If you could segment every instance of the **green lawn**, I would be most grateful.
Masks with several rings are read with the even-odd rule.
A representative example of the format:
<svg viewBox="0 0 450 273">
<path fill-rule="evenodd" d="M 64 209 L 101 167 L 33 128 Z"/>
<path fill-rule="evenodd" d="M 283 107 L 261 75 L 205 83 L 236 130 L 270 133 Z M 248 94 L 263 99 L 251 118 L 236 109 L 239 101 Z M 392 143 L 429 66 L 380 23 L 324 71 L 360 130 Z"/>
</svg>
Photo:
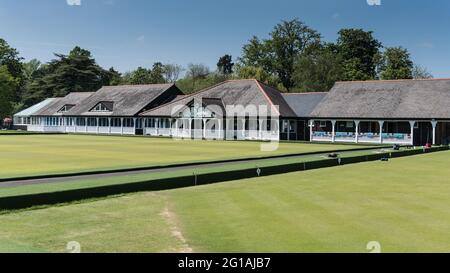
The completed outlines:
<svg viewBox="0 0 450 273">
<path fill-rule="evenodd" d="M 449 170 L 450 151 L 396 159 L 387 162 L 374 162 L 224 183 L 220 184 L 152 193 L 141 193 L 70 205 L 18 212 L 0 216 L 0 251 L 39 251 L 64 252 L 67 241 L 79 241 L 84 252 L 170 252 L 175 251 L 218 252 L 367 252 L 366 245 L 369 241 L 379 241 L 383 252 L 450 252 L 450 203 Z"/>
<path fill-rule="evenodd" d="M 168 165 L 176 163 L 207 161 L 226 159 L 250 157 L 261 157 L 279 154 L 298 153 L 344 149 L 360 148 L 365 146 L 298 143 L 280 143 L 278 150 L 271 152 L 261 152 L 260 147 L 261 143 L 256 142 L 218 141 L 179 141 L 171 139 L 138 137 L 90 136 L 84 135 L 34 135 L 14 136 L 2 135 L 0 139 L 0 178 L 19 177 L 35 175 L 117 169 L 158 165 Z"/>
</svg>

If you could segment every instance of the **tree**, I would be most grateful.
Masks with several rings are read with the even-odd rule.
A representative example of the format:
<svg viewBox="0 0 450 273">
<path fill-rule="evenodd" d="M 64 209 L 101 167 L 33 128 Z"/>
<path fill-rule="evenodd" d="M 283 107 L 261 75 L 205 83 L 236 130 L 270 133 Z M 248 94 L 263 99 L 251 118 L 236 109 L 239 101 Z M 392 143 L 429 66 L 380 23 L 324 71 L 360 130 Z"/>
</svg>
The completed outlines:
<svg viewBox="0 0 450 273">
<path fill-rule="evenodd" d="M 36 59 L 33 59 L 28 62 L 23 63 L 23 71 L 24 77 L 27 81 L 32 80 L 33 76 L 39 69 L 41 65 L 41 63 L 40 61 Z"/>
<path fill-rule="evenodd" d="M 227 54 L 219 58 L 217 65 L 218 71 L 224 75 L 231 75 L 233 72 L 233 68 L 234 64 L 232 61 L 232 56 Z"/>
<path fill-rule="evenodd" d="M 24 80 L 22 62 L 23 58 L 19 57 L 19 52 L 14 48 L 10 47 L 8 43 L 4 39 L 0 38 L 0 66 L 6 66 L 9 73 L 14 79 L 16 82 L 15 89 L 13 93 L 12 100 L 15 103 L 19 102 L 21 98 L 22 94 L 22 90 L 21 89 L 24 83 Z"/>
<path fill-rule="evenodd" d="M 338 32 L 339 36 L 337 40 L 337 46 L 339 53 L 343 59 L 343 80 L 367 80 L 376 78 L 376 70 L 377 64 L 376 60 L 382 46 L 380 42 L 373 37 L 373 31 L 365 31 L 361 29 L 343 29 Z"/>
<path fill-rule="evenodd" d="M 176 83 L 178 87 L 182 90 L 187 94 L 195 92 L 212 86 L 222 82 L 229 78 L 228 77 L 222 74 L 218 73 L 211 73 L 206 76 L 195 80 L 195 84 L 193 84 L 194 80 L 190 77 L 186 77 L 177 81 Z"/>
<path fill-rule="evenodd" d="M 413 75 L 412 74 L 414 66 L 412 60 L 411 62 L 410 54 L 407 50 L 401 47 L 390 47 L 385 49 L 381 56 L 380 73 L 380 79 L 384 80 L 407 79 L 412 79 Z"/>
<path fill-rule="evenodd" d="M 155 84 L 166 83 L 166 80 L 164 76 L 165 70 L 165 69 L 164 65 L 160 62 L 155 62 L 157 63 L 154 63 L 151 71 L 150 72 L 150 84 Z"/>
<path fill-rule="evenodd" d="M 328 91 L 335 83 L 337 81 L 341 80 L 343 72 L 341 64 L 342 60 L 332 44 L 327 44 L 319 47 L 313 51 L 299 56 L 296 60 L 295 65 L 294 78 L 296 91 L 307 92 Z"/>
<path fill-rule="evenodd" d="M 157 62 L 153 64 L 152 69 L 148 69 L 141 67 L 139 67 L 135 70 L 131 72 L 124 75 L 123 82 L 127 84 L 137 85 L 142 84 L 153 84 L 166 83 L 166 80 L 164 76 L 165 71 L 165 67 L 161 62 Z"/>
<path fill-rule="evenodd" d="M 113 68 L 115 67 L 111 67 L 110 69 L 106 71 L 105 69 L 103 72 L 103 77 L 102 75 L 103 81 L 103 85 L 106 86 L 116 86 L 121 84 L 122 82 L 122 77 L 121 73 L 120 73 Z"/>
<path fill-rule="evenodd" d="M 166 82 L 172 83 L 176 82 L 179 78 L 180 75 L 183 70 L 183 69 L 180 65 L 174 64 L 165 64 L 164 66 L 164 70 L 163 75 L 165 79 Z"/>
<path fill-rule="evenodd" d="M 136 85 L 143 84 L 149 84 L 151 81 L 151 70 L 146 69 L 141 67 L 138 67 L 137 69 L 132 72 L 131 73 L 130 78 L 128 84 Z"/>
<path fill-rule="evenodd" d="M 242 53 L 243 51 L 242 57 L 238 59 L 244 66 L 253 67 L 260 67 L 264 69 L 268 73 L 272 73 L 272 59 L 270 58 L 271 50 L 269 46 L 267 41 L 261 41 L 257 36 L 253 36 L 248 43 L 243 46 Z"/>
<path fill-rule="evenodd" d="M 426 68 L 419 65 L 415 65 L 413 68 L 412 73 L 412 78 L 415 79 L 432 79 L 433 77 L 433 76 Z"/>
<path fill-rule="evenodd" d="M 277 86 L 279 81 L 276 77 L 269 74 L 261 67 L 251 66 L 237 65 L 236 74 L 237 74 L 237 78 L 242 79 L 255 79 L 264 83 L 271 86 Z"/>
<path fill-rule="evenodd" d="M 201 79 L 205 79 L 210 73 L 210 71 L 208 67 L 202 64 L 195 64 L 189 63 L 188 66 L 186 76 L 188 79 L 189 77 L 192 82 L 192 88 L 194 91 L 196 87 L 195 86 L 196 82 Z"/>
<path fill-rule="evenodd" d="M 295 84 L 293 79 L 294 67 L 294 60 L 300 55 L 306 52 L 311 48 L 316 47 L 320 42 L 320 34 L 307 26 L 302 22 L 297 19 L 289 21 L 283 21 L 275 26 L 273 31 L 270 34 L 270 39 L 261 41 L 258 37 L 253 37 L 248 44 L 243 46 L 243 56 L 240 61 L 246 66 L 253 66 L 262 67 L 269 74 L 276 75 L 285 88 L 289 91 Z"/>
<path fill-rule="evenodd" d="M 6 117 L 12 115 L 13 105 L 12 101 L 17 84 L 16 80 L 14 78 L 9 71 L 8 67 L 5 64 L 0 67 L 0 122 Z"/>
<path fill-rule="evenodd" d="M 22 100 L 24 107 L 30 106 L 38 102 L 47 97 L 64 96 L 71 92 L 90 92 L 95 91 L 102 87 L 108 81 L 109 73 L 99 66 L 89 51 L 76 46 L 68 55 L 60 54 L 55 54 L 56 58 L 45 65 L 43 65 L 35 72 L 32 81 L 26 85 L 25 93 Z"/>
</svg>

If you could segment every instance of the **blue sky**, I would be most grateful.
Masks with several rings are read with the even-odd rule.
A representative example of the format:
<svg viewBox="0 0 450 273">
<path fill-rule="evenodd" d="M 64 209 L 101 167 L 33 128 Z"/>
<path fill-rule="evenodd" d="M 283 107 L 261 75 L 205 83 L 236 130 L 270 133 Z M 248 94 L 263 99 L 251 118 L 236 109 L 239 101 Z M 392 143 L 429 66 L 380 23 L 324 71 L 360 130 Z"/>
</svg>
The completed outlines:
<svg viewBox="0 0 450 273">
<path fill-rule="evenodd" d="M 100 64 L 105 67 L 113 66 L 123 73 L 139 66 L 150 67 L 154 61 L 177 63 L 184 66 L 189 63 L 203 63 L 214 69 L 218 58 L 227 52 L 237 58 L 240 54 L 242 46 L 253 34 L 265 38 L 276 23 L 284 19 L 298 18 L 314 29 L 318 30 L 326 41 L 334 41 L 338 30 L 342 28 L 361 28 L 374 31 L 376 37 L 386 46 L 394 46 L 401 45 L 409 49 L 415 62 L 428 68 L 435 77 L 450 77 L 450 0 L 381 0 L 381 6 L 369 6 L 366 0 L 225 0 L 221 1 L 211 0 L 0 0 L 0 37 L 5 39 L 27 59 L 36 58 L 42 61 L 47 61 L 53 58 L 53 52 L 66 53 L 76 45 L 89 49 Z M 81 5 L 68 5 L 67 1 L 72 2 L 81 1 Z"/>
</svg>

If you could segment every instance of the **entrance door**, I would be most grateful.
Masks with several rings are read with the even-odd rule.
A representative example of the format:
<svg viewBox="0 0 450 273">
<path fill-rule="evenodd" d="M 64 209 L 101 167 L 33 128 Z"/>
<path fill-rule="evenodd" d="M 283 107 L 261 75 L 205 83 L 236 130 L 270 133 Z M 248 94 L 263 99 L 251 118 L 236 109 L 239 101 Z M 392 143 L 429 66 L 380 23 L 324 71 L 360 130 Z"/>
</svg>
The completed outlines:
<svg viewBox="0 0 450 273">
<path fill-rule="evenodd" d="M 293 140 L 291 141 L 297 140 L 297 121 L 295 120 L 289 120 L 289 133 L 288 140 Z"/>
<path fill-rule="evenodd" d="M 432 144 L 432 127 L 431 122 L 419 122 L 415 124 L 414 133 L 414 146 L 423 146 L 427 144 L 428 143 Z"/>
</svg>

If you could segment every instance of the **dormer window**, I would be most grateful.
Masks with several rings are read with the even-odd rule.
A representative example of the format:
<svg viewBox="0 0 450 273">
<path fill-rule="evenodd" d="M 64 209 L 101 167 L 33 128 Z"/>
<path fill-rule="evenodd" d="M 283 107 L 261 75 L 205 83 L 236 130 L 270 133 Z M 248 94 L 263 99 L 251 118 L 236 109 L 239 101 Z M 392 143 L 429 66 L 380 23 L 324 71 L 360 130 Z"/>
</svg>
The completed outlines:
<svg viewBox="0 0 450 273">
<path fill-rule="evenodd" d="M 63 113 L 67 112 L 75 106 L 76 105 L 71 105 L 67 104 L 69 105 L 65 105 L 57 112 L 59 113 Z"/>
<path fill-rule="evenodd" d="M 112 110 L 112 103 L 111 103 L 102 102 L 98 104 L 90 111 L 93 112 L 111 112 Z"/>
</svg>

